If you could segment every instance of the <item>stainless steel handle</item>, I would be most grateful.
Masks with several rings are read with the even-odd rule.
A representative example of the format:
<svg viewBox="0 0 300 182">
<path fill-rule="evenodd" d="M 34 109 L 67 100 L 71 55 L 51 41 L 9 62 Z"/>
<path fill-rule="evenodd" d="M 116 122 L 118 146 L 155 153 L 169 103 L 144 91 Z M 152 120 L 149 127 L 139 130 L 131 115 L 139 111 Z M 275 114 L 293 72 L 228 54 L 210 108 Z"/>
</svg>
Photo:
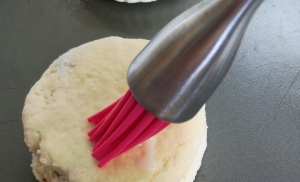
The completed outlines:
<svg viewBox="0 0 300 182">
<path fill-rule="evenodd" d="M 136 99 L 146 110 L 162 120 L 177 123 L 183 122 L 192 118 L 199 110 L 213 93 L 226 74 L 234 58 L 247 25 L 252 16 L 263 0 L 213 0 L 202 2 L 181 14 L 162 29 L 133 61 L 128 70 L 127 80 L 131 91 Z"/>
</svg>

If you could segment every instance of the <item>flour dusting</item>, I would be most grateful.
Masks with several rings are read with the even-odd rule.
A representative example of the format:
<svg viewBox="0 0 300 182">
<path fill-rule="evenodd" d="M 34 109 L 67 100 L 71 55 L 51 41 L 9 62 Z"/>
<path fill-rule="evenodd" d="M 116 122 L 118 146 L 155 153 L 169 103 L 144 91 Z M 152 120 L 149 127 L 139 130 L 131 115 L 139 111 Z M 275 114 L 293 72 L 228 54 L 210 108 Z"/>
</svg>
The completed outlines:
<svg viewBox="0 0 300 182">
<path fill-rule="evenodd" d="M 61 56 L 56 60 L 57 66 L 57 70 L 58 78 L 63 79 L 65 79 L 66 76 L 68 71 L 70 70 L 70 68 L 75 66 L 75 63 L 70 60 L 75 60 L 71 58 L 73 58 L 73 53 L 69 53 L 71 54 L 65 54 Z"/>
<path fill-rule="evenodd" d="M 77 97 L 75 97 L 76 94 L 74 90 L 75 90 L 74 88 L 71 84 L 73 83 L 68 81 L 68 75 L 71 69 L 76 66 L 74 59 L 75 60 L 76 60 L 76 56 L 73 53 L 71 49 L 69 54 L 67 54 L 61 55 L 56 61 L 57 73 L 56 71 L 57 77 L 57 82 L 63 83 L 63 87 L 68 90 L 69 94 L 68 95 L 68 99 L 72 102 L 74 103 L 75 107 L 79 108 L 78 107 L 83 105 L 85 103 Z M 80 92 L 80 90 L 76 90 L 78 92 Z"/>
</svg>

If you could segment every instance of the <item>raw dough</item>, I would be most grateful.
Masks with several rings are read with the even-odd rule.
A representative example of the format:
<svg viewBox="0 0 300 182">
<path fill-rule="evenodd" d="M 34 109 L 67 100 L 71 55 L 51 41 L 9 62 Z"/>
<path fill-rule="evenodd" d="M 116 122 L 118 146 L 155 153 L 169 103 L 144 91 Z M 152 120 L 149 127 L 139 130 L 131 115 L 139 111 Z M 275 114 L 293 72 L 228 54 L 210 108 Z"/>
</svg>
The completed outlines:
<svg viewBox="0 0 300 182">
<path fill-rule="evenodd" d="M 26 99 L 23 114 L 25 141 L 33 155 L 33 161 L 32 166 L 34 174 L 39 181 L 48 182 L 155 182 L 192 182 L 201 164 L 202 157 L 206 148 L 206 134 L 207 130 L 204 107 L 199 112 L 192 120 L 182 124 L 173 124 L 162 132 L 155 136 L 155 153 L 153 158 L 157 166 L 153 172 L 146 170 L 139 166 L 137 161 L 143 154 L 142 147 L 138 146 L 113 160 L 101 169 L 97 167 L 97 161 L 91 157 L 92 144 L 88 139 L 87 132 L 94 126 L 86 121 L 87 117 L 103 108 L 124 94 L 127 89 L 126 74 L 129 64 L 148 42 L 147 40 L 137 39 L 124 39 L 117 37 L 110 37 L 88 43 L 73 49 L 61 56 L 50 65 L 41 78 L 31 89 Z"/>
</svg>

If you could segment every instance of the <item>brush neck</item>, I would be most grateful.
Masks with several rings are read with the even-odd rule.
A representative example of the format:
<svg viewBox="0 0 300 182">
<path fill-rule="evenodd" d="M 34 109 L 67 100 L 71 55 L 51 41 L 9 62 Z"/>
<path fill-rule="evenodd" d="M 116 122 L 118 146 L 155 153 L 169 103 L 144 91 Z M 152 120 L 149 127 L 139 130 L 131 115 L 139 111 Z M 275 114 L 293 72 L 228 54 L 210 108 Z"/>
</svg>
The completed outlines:
<svg viewBox="0 0 300 182">
<path fill-rule="evenodd" d="M 234 58 L 246 28 L 252 16 L 263 0 L 213 0 L 201 2 L 177 17 L 161 30 L 134 60 L 130 66 L 128 72 L 128 82 L 131 92 L 139 103 L 148 111 L 157 117 L 163 120 L 177 123 L 186 121 L 192 118 L 200 109 L 212 94 L 224 77 L 228 70 Z"/>
</svg>

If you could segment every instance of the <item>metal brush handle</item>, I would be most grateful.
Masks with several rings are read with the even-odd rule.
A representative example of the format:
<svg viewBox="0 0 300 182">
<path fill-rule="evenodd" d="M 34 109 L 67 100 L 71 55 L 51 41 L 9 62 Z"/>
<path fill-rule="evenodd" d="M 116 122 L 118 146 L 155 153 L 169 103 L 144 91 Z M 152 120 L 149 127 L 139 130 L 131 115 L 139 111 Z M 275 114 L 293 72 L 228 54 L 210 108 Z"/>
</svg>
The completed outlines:
<svg viewBox="0 0 300 182">
<path fill-rule="evenodd" d="M 133 61 L 128 70 L 127 80 L 131 91 L 137 101 L 149 112 L 161 119 L 169 122 L 178 123 L 186 121 L 190 119 L 196 114 L 209 98 L 225 76 L 234 58 L 246 28 L 252 16 L 263 0 L 207 0 L 198 4 L 181 14 L 160 31 Z"/>
</svg>

